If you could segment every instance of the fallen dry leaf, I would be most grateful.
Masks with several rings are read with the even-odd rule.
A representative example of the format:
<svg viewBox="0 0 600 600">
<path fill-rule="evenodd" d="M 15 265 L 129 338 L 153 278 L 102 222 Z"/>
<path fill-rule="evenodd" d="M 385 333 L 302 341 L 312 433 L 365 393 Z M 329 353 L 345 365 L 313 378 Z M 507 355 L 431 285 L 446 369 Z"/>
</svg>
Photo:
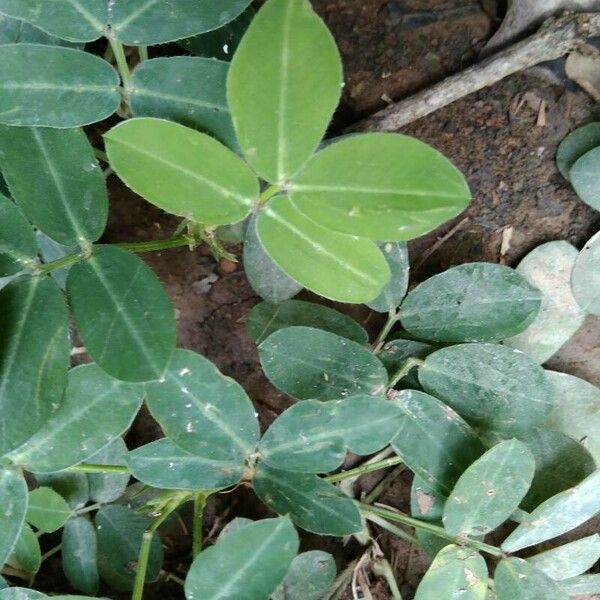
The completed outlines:
<svg viewBox="0 0 600 600">
<path fill-rule="evenodd" d="M 574 81 L 592 97 L 595 101 L 600 102 L 600 50 L 586 43 L 567 57 L 565 68 L 567 76 Z"/>
</svg>

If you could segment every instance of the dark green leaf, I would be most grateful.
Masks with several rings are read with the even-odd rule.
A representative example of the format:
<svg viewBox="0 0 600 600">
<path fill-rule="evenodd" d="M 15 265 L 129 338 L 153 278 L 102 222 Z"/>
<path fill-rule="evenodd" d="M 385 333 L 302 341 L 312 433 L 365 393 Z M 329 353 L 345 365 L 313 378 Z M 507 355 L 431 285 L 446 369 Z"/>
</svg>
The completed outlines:
<svg viewBox="0 0 600 600">
<path fill-rule="evenodd" d="M 556 156 L 557 165 L 561 173 L 566 179 L 570 179 L 570 170 L 579 158 L 596 147 L 600 145 L 600 123 L 590 123 L 577 129 L 569 134 L 561 143 L 558 148 Z"/>
<path fill-rule="evenodd" d="M 138 118 L 121 123 L 109 131 L 104 137 L 110 164 L 119 176 L 132 190 L 163 210 L 211 226 L 233 223 L 245 218 L 250 212 L 259 195 L 259 186 L 257 178 L 240 158 L 212 137 L 176 123 L 156 118 Z"/>
<path fill-rule="evenodd" d="M 1 468 L 0 473 L 0 504 L 2 508 L 0 512 L 0 530 L 2 534 L 0 538 L 0 566 L 4 564 L 16 545 L 24 523 L 28 499 L 27 485 L 21 473 L 7 468 Z"/>
<path fill-rule="evenodd" d="M 61 406 L 30 440 L 10 455 L 11 460 L 33 472 L 44 473 L 62 470 L 81 462 L 94 454 L 128 429 L 141 404 L 144 390 L 142 386 L 126 384 L 111 377 L 105 373 L 95 364 L 87 364 L 72 369 L 69 373 L 67 389 Z"/>
<path fill-rule="evenodd" d="M 392 447 L 410 469 L 438 493 L 447 495 L 452 489 L 462 473 L 484 452 L 483 446 L 470 426 L 454 411 L 435 398 L 419 391 L 405 390 L 399 393 L 394 402 L 400 409 L 403 415 L 398 433 L 392 441 Z"/>
<path fill-rule="evenodd" d="M 98 570 L 103 580 L 113 588 L 119 591 L 130 591 L 133 587 L 138 558 L 143 535 L 150 522 L 149 518 L 124 506 L 110 505 L 100 509 L 95 518 L 98 546 Z M 152 538 L 145 581 L 150 583 L 158 578 L 163 559 L 163 550 L 158 536 L 155 532 Z"/>
<path fill-rule="evenodd" d="M 0 194 L 0 277 L 16 274 L 35 262 L 38 250 L 35 235 L 31 226 L 21 211 L 11 200 Z"/>
<path fill-rule="evenodd" d="M 600 269 L 600 232 L 598 232 L 588 241 L 576 259 L 571 278 L 571 283 L 574 295 L 578 303 L 586 313 L 600 316 L 600 279 L 596 276 Z"/>
<path fill-rule="evenodd" d="M 276 519 L 265 519 L 251 524 L 221 539 L 212 547 L 204 551 L 194 560 L 185 582 L 185 597 L 189 600 L 266 600 L 284 578 L 297 551 L 299 544 L 298 536 L 290 520 L 284 517 Z"/>
<path fill-rule="evenodd" d="M 409 280 L 409 259 L 406 243 L 402 242 L 383 242 L 378 244 L 382 251 L 389 265 L 391 273 L 391 279 L 377 298 L 367 304 L 371 309 L 380 312 L 387 312 L 399 306 L 407 291 Z"/>
<path fill-rule="evenodd" d="M 92 596 L 96 595 L 99 585 L 99 577 L 97 565 L 97 557 L 98 553 L 96 532 L 92 523 L 85 517 L 76 517 L 68 520 L 65 524 L 62 536 L 61 550 L 63 571 L 70 583 L 76 589 Z"/>
<path fill-rule="evenodd" d="M 68 246 L 84 246 L 98 239 L 102 234 L 106 225 L 108 210 L 108 197 L 104 177 L 85 133 L 80 129 L 57 130 L 53 129 L 0 126 L 0 165 L 14 199 L 32 223 L 56 242 Z"/>
<path fill-rule="evenodd" d="M 445 342 L 480 341 L 496 341 L 520 333 L 534 320 L 538 313 L 541 302 L 541 293 L 515 271 L 506 266 L 488 263 L 471 263 L 452 268 L 427 280 L 409 293 L 401 307 L 401 320 L 404 328 L 417 337 Z"/>
<path fill-rule="evenodd" d="M 271 182 L 283 182 L 295 174 L 316 149 L 324 134 L 340 98 L 343 78 L 341 61 L 333 38 L 322 21 L 313 11 L 308 0 L 269 0 L 258 13 L 242 40 L 232 61 L 228 79 L 228 97 L 239 142 L 247 160 L 262 178 Z"/>
<path fill-rule="evenodd" d="M 102 503 L 106 503 L 113 502 L 124 493 L 130 478 L 130 474 L 108 473 L 91 473 L 87 475 L 89 483 L 91 500 Z M 127 455 L 128 451 L 122 437 L 118 437 L 97 453 L 89 457 L 88 460 L 91 464 L 107 464 L 123 466 L 127 466 Z"/>
<path fill-rule="evenodd" d="M 482 535 L 494 530 L 512 515 L 527 492 L 533 479 L 535 468 L 534 456 L 526 445 L 515 439 L 501 442 L 493 447 L 471 465 L 461 476 L 452 491 L 444 508 L 443 521 L 445 529 L 453 535 Z"/>
<path fill-rule="evenodd" d="M 264 372 L 275 386 L 296 399 L 332 400 L 363 393 L 372 395 L 381 394 L 385 389 L 388 379 L 387 372 L 382 364 L 368 349 L 352 341 L 329 332 L 307 327 L 290 327 L 285 329 L 281 329 L 270 335 L 259 347 L 259 353 Z"/>
<path fill-rule="evenodd" d="M 5 454 L 21 445 L 58 411 L 66 383 L 69 360 L 68 320 L 66 301 L 56 283 L 49 278 L 23 276 L 14 280 L 0 291 L 0 414 L 0 455 Z"/>
<path fill-rule="evenodd" d="M 333 556 L 329 553 L 317 550 L 300 553 L 293 560 L 283 582 L 271 596 L 269 600 L 322 600 L 336 578 L 336 566 Z"/>
<path fill-rule="evenodd" d="M 600 210 L 600 182 L 598 176 L 600 169 L 600 144 L 599 146 L 581 156 L 572 167 L 569 174 L 571 182 L 577 194 L 581 200 L 596 210 Z"/>
<path fill-rule="evenodd" d="M 112 66 L 100 58 L 80 50 L 31 44 L 0 45 L 0 123 L 16 126 L 73 128 L 103 120 L 115 112 L 121 99 L 118 89 L 118 77 Z"/>
<path fill-rule="evenodd" d="M 143 482 L 154 487 L 168 489 L 193 490 L 208 490 L 221 489 L 237 483 L 242 479 L 244 465 L 242 461 L 222 461 L 204 458 L 184 451 L 167 439 L 165 438 L 140 447 L 129 454 L 128 463 L 134 477 Z"/>
<path fill-rule="evenodd" d="M 85 473 L 80 473 L 65 471 L 43 474 L 36 474 L 35 478 L 39 486 L 49 487 L 64 498 L 71 509 L 75 509 L 83 507 L 90 500 L 88 479 Z"/>
<path fill-rule="evenodd" d="M 63 526 L 71 514 L 71 510 L 63 497 L 50 488 L 46 487 L 39 487 L 29 493 L 29 498 L 26 516 L 26 521 L 42 532 L 49 533 L 54 532 Z"/>
<path fill-rule="evenodd" d="M 156 117 L 168 119 L 211 134 L 234 150 L 238 146 L 226 98 L 226 82 L 228 63 L 212 59 L 181 57 L 160 58 L 144 61 L 134 70 L 130 106 L 135 117 Z"/>
<path fill-rule="evenodd" d="M 83 45 L 75 44 L 51 35 L 36 27 L 24 21 L 0 14 L 0 44 L 29 43 L 33 43 L 54 46 L 77 47 L 81 49 Z"/>
<path fill-rule="evenodd" d="M 347 138 L 332 144 L 315 155 L 292 181 L 290 188 L 291 200 L 298 209 L 309 218 L 332 230 L 375 240 L 409 240 L 424 234 L 459 214 L 466 208 L 470 200 L 470 191 L 462 174 L 442 154 L 416 139 L 396 134 L 372 133 Z"/>
<path fill-rule="evenodd" d="M 238 383 L 220 373 L 210 361 L 192 351 L 176 350 L 165 374 L 164 381 L 154 382 L 147 385 L 147 403 L 152 414 L 172 441 L 183 449 L 203 458 L 231 462 L 241 462 L 254 451 L 260 435 L 254 408 L 245 392 Z"/>
<path fill-rule="evenodd" d="M 255 306 L 248 315 L 247 323 L 250 336 L 258 345 L 274 332 L 287 327 L 296 326 L 305 326 L 327 331 L 364 345 L 368 342 L 368 336 L 365 330 L 355 321 L 350 317 L 331 308 L 318 304 L 297 300 L 288 300 L 278 304 L 262 302 Z"/>
<path fill-rule="evenodd" d="M 551 600 L 568 600 L 568 595 L 560 588 L 558 584 L 537 569 L 531 566 L 528 562 L 516 557 L 505 558 L 500 562 L 495 572 L 495 589 L 498 600 Z"/>
<path fill-rule="evenodd" d="M 501 432 L 510 435 L 525 431 L 535 426 L 547 416 L 552 408 L 553 392 L 551 383 L 547 380 L 543 369 L 523 353 L 506 347 L 490 344 L 463 344 L 442 349 L 429 355 L 419 371 L 419 379 L 425 390 L 448 404 L 474 427 Z"/>
<path fill-rule="evenodd" d="M 37 573 L 41 564 L 41 550 L 38 538 L 29 525 L 25 522 L 13 552 L 14 566 L 23 570 L 28 573 Z"/>
<path fill-rule="evenodd" d="M 313 474 L 294 473 L 271 468 L 260 463 L 253 478 L 253 486 L 256 493 L 269 508 L 280 514 L 288 514 L 298 526 L 308 531 L 325 535 L 343 536 L 362 530 L 361 515 L 355 502 L 336 487 Z"/>
<path fill-rule="evenodd" d="M 160 282 L 149 267 L 139 258 L 125 250 L 112 246 L 103 246 L 95 249 L 91 257 L 71 268 L 67 281 L 67 291 L 78 329 L 89 353 L 102 369 L 118 379 L 136 382 L 159 379 L 163 374 L 175 346 L 175 323 L 173 311 L 168 295 Z"/>
</svg>

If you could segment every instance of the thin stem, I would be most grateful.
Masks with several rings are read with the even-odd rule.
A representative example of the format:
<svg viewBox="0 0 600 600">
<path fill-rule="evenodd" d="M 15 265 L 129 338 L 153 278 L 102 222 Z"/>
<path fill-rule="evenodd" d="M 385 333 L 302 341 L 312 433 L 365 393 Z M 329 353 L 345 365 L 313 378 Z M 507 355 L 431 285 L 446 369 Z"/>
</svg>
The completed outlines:
<svg viewBox="0 0 600 600">
<path fill-rule="evenodd" d="M 401 523 L 408 526 L 421 529 L 458 545 L 467 545 L 475 549 L 483 551 L 497 557 L 503 557 L 504 553 L 500 548 L 466 537 L 457 537 L 450 534 L 442 527 L 409 516 L 402 513 L 391 510 L 360 503 L 360 506 L 363 512 L 377 515 L 393 521 Z"/>
<path fill-rule="evenodd" d="M 424 361 L 418 358 L 410 357 L 405 361 L 400 369 L 395 373 L 390 382 L 387 389 L 393 389 L 403 378 L 407 376 L 412 369 L 416 366 L 424 365 Z"/>
<path fill-rule="evenodd" d="M 399 312 L 394 309 L 389 311 L 387 320 L 373 345 L 373 353 L 378 354 L 382 349 L 385 343 L 387 337 L 392 329 L 399 319 Z"/>
<path fill-rule="evenodd" d="M 77 509 L 76 508 L 73 512 L 74 515 L 79 516 L 99 509 L 102 507 L 102 503 L 96 503 L 91 505 Z"/>
<path fill-rule="evenodd" d="M 149 59 L 148 51 L 148 47 L 146 46 L 138 46 L 138 50 L 140 62 L 143 62 Z"/>
<path fill-rule="evenodd" d="M 118 70 L 126 93 L 127 95 L 132 88 L 132 81 L 131 74 L 122 43 L 118 40 L 111 36 L 108 39 L 116 61 Z"/>
<path fill-rule="evenodd" d="M 364 497 L 363 502 L 367 504 L 371 504 L 378 499 L 385 489 L 400 473 L 404 471 L 406 467 L 404 464 L 400 464 L 400 465 L 391 471 Z"/>
<path fill-rule="evenodd" d="M 126 466 L 116 465 L 83 463 L 71 467 L 67 470 L 72 472 L 89 473 L 109 473 L 128 474 L 129 470 Z"/>
<path fill-rule="evenodd" d="M 140 550 L 138 557 L 134 587 L 131 598 L 134 600 L 142 600 L 145 581 L 151 545 L 154 533 L 154 530 L 148 529 L 143 535 Z"/>
<path fill-rule="evenodd" d="M 399 456 L 395 456 L 370 464 L 367 463 L 358 467 L 339 473 L 325 477 L 325 480 L 331 483 L 335 483 L 363 475 L 364 474 L 376 471 L 400 464 L 404 461 Z"/>
<path fill-rule="evenodd" d="M 259 198 L 259 204 L 262 205 L 266 203 L 269 199 L 278 193 L 281 189 L 280 185 L 273 184 L 266 188 L 261 194 Z"/>
<path fill-rule="evenodd" d="M 206 503 L 207 495 L 203 493 L 197 493 L 194 499 L 193 530 L 193 540 L 192 545 L 193 559 L 202 551 L 202 533 L 203 513 Z"/>
<path fill-rule="evenodd" d="M 163 240 L 155 240 L 144 242 L 135 242 L 117 243 L 113 245 L 131 252 L 138 253 L 142 253 L 162 250 L 195 245 L 196 241 L 192 236 L 186 235 L 180 235 L 180 236 Z"/>
<path fill-rule="evenodd" d="M 366 519 L 375 523 L 391 533 L 404 540 L 410 543 L 419 546 L 419 542 L 417 538 L 402 530 L 391 523 L 380 517 L 374 514 L 365 514 Z"/>
<path fill-rule="evenodd" d="M 98 159 L 103 162 L 107 164 L 109 164 L 108 156 L 107 156 L 106 152 L 100 149 L 94 147 L 93 150 L 96 157 Z"/>
<path fill-rule="evenodd" d="M 87 257 L 87 253 L 83 252 L 72 254 L 47 263 L 36 266 L 35 271 L 36 274 L 42 276 L 63 268 L 69 267 L 83 260 Z"/>
<path fill-rule="evenodd" d="M 49 558 L 60 551 L 62 546 L 58 545 L 53 548 L 41 556 L 41 561 L 42 563 Z"/>
</svg>

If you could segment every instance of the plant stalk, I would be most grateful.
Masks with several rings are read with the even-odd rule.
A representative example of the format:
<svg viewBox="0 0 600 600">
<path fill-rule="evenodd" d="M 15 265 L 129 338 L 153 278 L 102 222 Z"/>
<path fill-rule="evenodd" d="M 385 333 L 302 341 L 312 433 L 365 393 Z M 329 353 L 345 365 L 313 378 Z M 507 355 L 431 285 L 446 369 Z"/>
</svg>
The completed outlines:
<svg viewBox="0 0 600 600">
<path fill-rule="evenodd" d="M 403 462 L 401 458 L 397 456 L 395 456 L 370 464 L 367 463 L 358 467 L 339 473 L 325 477 L 325 480 L 331 483 L 335 483 L 363 475 L 364 474 L 384 469 L 388 467 L 397 465 Z"/>
<path fill-rule="evenodd" d="M 128 95 L 132 88 L 132 79 L 131 74 L 122 43 L 118 40 L 111 36 L 108 39 L 117 64 L 117 68 L 119 72 L 126 95 Z"/>
<path fill-rule="evenodd" d="M 385 343 L 387 337 L 396 323 L 397 323 L 400 317 L 399 315 L 399 311 L 393 309 L 388 312 L 388 317 L 383 327 L 373 345 L 372 353 L 377 354 L 382 350 Z"/>
<path fill-rule="evenodd" d="M 140 61 L 141 62 L 143 62 L 149 59 L 148 48 L 147 46 L 143 45 L 142 46 L 138 46 L 138 50 Z"/>
<path fill-rule="evenodd" d="M 404 363 L 400 369 L 395 373 L 390 382 L 387 389 L 393 389 L 403 378 L 407 376 L 412 369 L 416 366 L 424 365 L 424 361 L 418 358 L 410 357 Z"/>
<path fill-rule="evenodd" d="M 203 512 L 206 505 L 207 495 L 203 493 L 199 493 L 195 495 L 194 502 L 193 527 L 193 534 L 192 545 L 193 559 L 202 551 L 202 534 Z"/>
<path fill-rule="evenodd" d="M 72 472 L 89 473 L 106 473 L 129 474 L 129 469 L 125 466 L 117 465 L 82 463 L 83 464 L 76 465 L 69 468 L 67 470 Z"/>
</svg>

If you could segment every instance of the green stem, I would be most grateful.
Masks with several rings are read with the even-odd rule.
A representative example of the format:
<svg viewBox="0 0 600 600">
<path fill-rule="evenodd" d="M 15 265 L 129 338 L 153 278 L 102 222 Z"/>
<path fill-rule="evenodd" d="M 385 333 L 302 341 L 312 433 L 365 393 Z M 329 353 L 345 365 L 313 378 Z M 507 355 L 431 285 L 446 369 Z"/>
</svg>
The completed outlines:
<svg viewBox="0 0 600 600">
<path fill-rule="evenodd" d="M 50 262 L 36 266 L 35 271 L 36 274 L 42 276 L 63 268 L 69 267 L 83 260 L 87 257 L 87 253 L 81 252 L 72 254 Z"/>
<path fill-rule="evenodd" d="M 424 361 L 418 358 L 410 357 L 405 361 L 400 369 L 395 373 L 390 382 L 387 389 L 393 389 L 403 378 L 407 376 L 412 369 L 416 366 L 424 365 Z"/>
<path fill-rule="evenodd" d="M 73 512 L 74 515 L 79 516 L 85 514 L 86 514 L 95 510 L 99 510 L 102 506 L 104 504 L 100 503 L 97 503 L 77 509 L 76 508 Z"/>
<path fill-rule="evenodd" d="M 207 496 L 203 493 L 197 493 L 194 499 L 193 530 L 193 541 L 192 545 L 193 557 L 194 558 L 202 551 L 202 532 L 203 512 L 206 504 Z"/>
<path fill-rule="evenodd" d="M 404 531 L 375 514 L 366 514 L 365 517 L 366 519 L 375 523 L 380 526 L 387 531 L 393 534 L 399 538 L 404 540 L 414 545 L 420 546 L 420 544 L 417 538 Z"/>
<path fill-rule="evenodd" d="M 399 456 L 394 456 L 371 464 L 367 463 L 358 467 L 339 473 L 325 477 L 325 480 L 331 483 L 335 483 L 363 475 L 364 474 L 387 468 L 388 467 L 397 465 L 403 462 L 403 461 Z"/>
<path fill-rule="evenodd" d="M 146 46 L 138 46 L 138 50 L 140 61 L 141 62 L 143 62 L 149 59 L 148 51 L 148 47 Z"/>
<path fill-rule="evenodd" d="M 387 337 L 396 323 L 398 322 L 399 318 L 399 312 L 394 309 L 389 311 L 387 320 L 373 345 L 373 353 L 378 354 L 382 349 L 385 343 Z"/>
<path fill-rule="evenodd" d="M 110 473 L 125 474 L 129 473 L 129 469 L 125 466 L 118 465 L 98 464 L 83 463 L 71 467 L 67 470 L 72 472 L 89 473 Z"/>
<path fill-rule="evenodd" d="M 473 548 L 487 553 L 497 557 L 503 557 L 504 553 L 500 548 L 466 537 L 457 537 L 450 534 L 442 527 L 409 516 L 402 513 L 391 510 L 360 503 L 360 506 L 363 512 L 377 515 L 389 520 L 398 522 L 411 527 L 421 529 L 457 545 L 467 545 Z"/>
<path fill-rule="evenodd" d="M 383 492 L 398 475 L 406 468 L 404 464 L 400 464 L 400 465 L 391 471 L 364 497 L 363 501 L 367 504 L 371 504 L 378 499 Z"/>
<path fill-rule="evenodd" d="M 103 162 L 107 164 L 109 164 L 108 156 L 107 156 L 106 152 L 100 149 L 94 147 L 93 150 L 96 157 L 98 159 Z"/>
<path fill-rule="evenodd" d="M 122 43 L 118 40 L 111 36 L 108 39 L 116 61 L 118 69 L 126 95 L 128 95 L 132 88 L 132 81 L 131 74 Z"/>
<path fill-rule="evenodd" d="M 47 552 L 41 556 L 41 561 L 42 563 L 49 558 L 60 551 L 62 546 L 63 545 L 57 545 Z"/>
<path fill-rule="evenodd" d="M 281 187 L 277 184 L 273 184 L 266 188 L 261 194 L 259 198 L 259 204 L 262 205 L 266 204 L 266 202 L 280 191 L 281 191 Z"/>
<path fill-rule="evenodd" d="M 372 566 L 374 574 L 385 579 L 391 592 L 392 600 L 403 600 L 390 564 L 388 560 L 384 557 L 375 559 L 372 563 Z"/>
</svg>

